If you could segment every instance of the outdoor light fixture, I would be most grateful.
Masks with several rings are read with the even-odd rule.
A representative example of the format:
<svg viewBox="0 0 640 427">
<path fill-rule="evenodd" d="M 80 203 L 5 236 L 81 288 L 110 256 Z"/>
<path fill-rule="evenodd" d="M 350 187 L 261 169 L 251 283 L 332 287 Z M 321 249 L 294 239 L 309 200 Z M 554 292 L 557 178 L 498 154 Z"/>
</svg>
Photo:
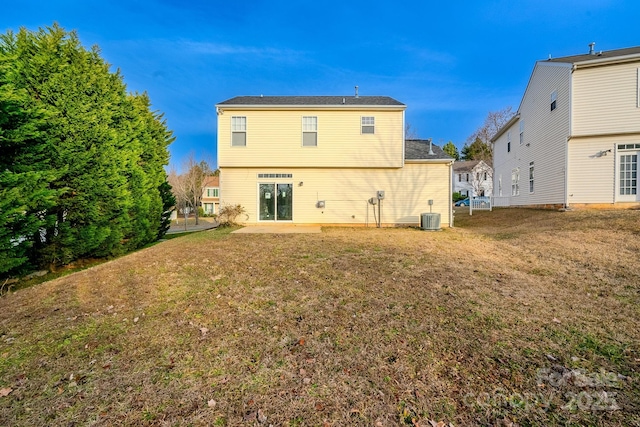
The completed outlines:
<svg viewBox="0 0 640 427">
<path fill-rule="evenodd" d="M 298 185 L 301 187 L 302 185 L 303 187 L 303 183 L 304 184 L 301 180 Z"/>
</svg>

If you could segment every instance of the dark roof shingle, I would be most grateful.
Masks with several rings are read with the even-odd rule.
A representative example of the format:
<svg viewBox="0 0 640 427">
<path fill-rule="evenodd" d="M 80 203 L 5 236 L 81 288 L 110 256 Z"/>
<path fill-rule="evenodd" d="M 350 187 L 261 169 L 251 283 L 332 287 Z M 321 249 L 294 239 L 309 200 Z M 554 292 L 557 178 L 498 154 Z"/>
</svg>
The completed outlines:
<svg viewBox="0 0 640 427">
<path fill-rule="evenodd" d="M 590 53 L 548 59 L 547 61 L 552 62 L 575 63 L 592 60 L 605 59 L 609 59 L 629 55 L 640 54 L 640 46 L 636 47 L 627 48 L 605 51 L 595 51 L 594 54 L 588 54 Z"/>
<path fill-rule="evenodd" d="M 441 148 L 434 144 L 431 144 L 431 148 L 433 153 L 432 155 L 429 154 L 430 144 L 430 140 L 414 139 L 407 139 L 405 142 L 405 160 L 423 160 L 432 159 L 453 160 L 453 158 L 446 154 Z"/>
<path fill-rule="evenodd" d="M 361 96 L 357 97 L 351 96 L 238 96 L 219 103 L 218 105 L 242 105 L 287 106 L 291 105 L 300 106 L 337 106 L 341 105 L 360 106 L 404 106 L 404 104 L 390 97 L 384 96 Z"/>
</svg>

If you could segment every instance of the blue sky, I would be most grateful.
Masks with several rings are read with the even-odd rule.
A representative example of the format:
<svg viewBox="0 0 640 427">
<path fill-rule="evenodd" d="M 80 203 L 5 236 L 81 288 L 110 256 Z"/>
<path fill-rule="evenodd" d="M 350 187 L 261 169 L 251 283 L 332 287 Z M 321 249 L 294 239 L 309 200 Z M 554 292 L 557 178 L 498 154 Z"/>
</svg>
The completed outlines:
<svg viewBox="0 0 640 427">
<path fill-rule="evenodd" d="M 640 2 L 608 0 L 455 1 L 451 2 L 330 0 L 320 2 L 268 0 L 225 1 L 211 0 L 100 1 L 82 0 L 18 0 L 2 8 L 0 30 L 35 29 L 57 22 L 67 30 L 76 30 L 85 47 L 98 44 L 106 61 L 120 69 L 130 91 L 148 91 L 155 110 L 163 112 L 177 139 L 171 146 L 172 161 L 176 166 L 190 153 L 216 164 L 216 125 L 215 104 L 238 95 L 352 95 L 357 84 L 361 95 L 388 95 L 407 105 L 406 119 L 422 138 L 433 138 L 437 144 L 451 140 L 460 148 L 489 112 L 511 106 L 516 110 L 536 60 L 588 52 L 588 43 L 596 41 L 596 50 L 607 50 L 640 45 Z"/>
</svg>

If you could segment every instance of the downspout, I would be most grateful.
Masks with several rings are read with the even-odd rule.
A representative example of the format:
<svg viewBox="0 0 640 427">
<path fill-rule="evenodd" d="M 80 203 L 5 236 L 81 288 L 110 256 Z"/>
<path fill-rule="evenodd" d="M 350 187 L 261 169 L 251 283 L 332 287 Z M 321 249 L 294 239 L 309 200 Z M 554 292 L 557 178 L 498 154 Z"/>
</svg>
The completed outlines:
<svg viewBox="0 0 640 427">
<path fill-rule="evenodd" d="M 449 205 L 449 216 L 450 220 L 449 225 L 451 229 L 452 227 L 453 229 L 454 225 L 453 206 L 452 197 L 449 197 L 448 203 Z M 448 165 L 450 169 L 449 178 L 449 187 L 450 191 L 453 191 L 453 169 L 452 167 L 455 160 L 451 161 Z"/>
<path fill-rule="evenodd" d="M 564 207 L 566 210 L 569 206 L 568 199 L 568 167 L 569 163 L 568 154 L 569 152 L 568 147 L 569 137 L 565 137 L 565 159 L 564 182 Z"/>
</svg>

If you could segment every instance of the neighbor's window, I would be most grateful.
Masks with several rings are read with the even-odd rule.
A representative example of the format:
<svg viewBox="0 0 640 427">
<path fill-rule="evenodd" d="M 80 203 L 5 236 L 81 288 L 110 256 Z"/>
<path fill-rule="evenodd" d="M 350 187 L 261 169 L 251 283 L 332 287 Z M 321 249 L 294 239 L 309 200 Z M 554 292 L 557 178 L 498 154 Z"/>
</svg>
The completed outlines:
<svg viewBox="0 0 640 427">
<path fill-rule="evenodd" d="M 529 167 L 529 192 L 532 193 L 534 192 L 534 162 L 530 162 Z"/>
<path fill-rule="evenodd" d="M 246 146 L 246 116 L 233 116 L 231 119 L 232 135 L 231 146 Z"/>
<path fill-rule="evenodd" d="M 361 133 L 364 134 L 374 134 L 375 132 L 375 117 L 371 116 L 365 116 L 361 117 Z"/>
<path fill-rule="evenodd" d="M 519 168 L 512 169 L 511 183 L 512 189 L 512 196 L 516 196 L 519 195 L 519 170 Z"/>
<path fill-rule="evenodd" d="M 207 187 L 206 192 L 207 197 L 219 197 L 219 189 L 217 188 L 208 188 Z"/>
<path fill-rule="evenodd" d="M 458 174 L 458 181 L 461 182 L 462 182 L 462 174 Z"/>
<path fill-rule="evenodd" d="M 303 116 L 302 121 L 302 127 L 303 133 L 302 146 L 317 146 L 317 133 L 318 125 L 317 116 Z"/>
<path fill-rule="evenodd" d="M 523 144 L 524 140 L 524 120 L 520 121 L 520 135 L 519 133 L 520 144 Z"/>
<path fill-rule="evenodd" d="M 550 110 L 552 111 L 556 109 L 557 105 L 557 91 L 555 91 L 551 93 L 551 96 L 550 101 L 551 99 Z"/>
</svg>

